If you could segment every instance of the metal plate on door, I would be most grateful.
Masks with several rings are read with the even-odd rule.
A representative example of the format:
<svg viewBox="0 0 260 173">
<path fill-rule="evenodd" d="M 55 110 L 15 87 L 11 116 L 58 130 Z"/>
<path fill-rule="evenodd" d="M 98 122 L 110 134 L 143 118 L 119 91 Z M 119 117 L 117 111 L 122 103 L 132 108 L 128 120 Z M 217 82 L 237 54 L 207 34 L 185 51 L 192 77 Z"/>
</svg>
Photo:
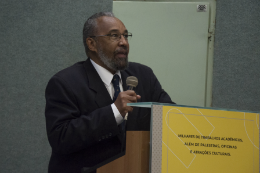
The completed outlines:
<svg viewBox="0 0 260 173">
<path fill-rule="evenodd" d="M 197 5 L 197 12 L 206 12 L 207 10 L 207 5 Z"/>
</svg>

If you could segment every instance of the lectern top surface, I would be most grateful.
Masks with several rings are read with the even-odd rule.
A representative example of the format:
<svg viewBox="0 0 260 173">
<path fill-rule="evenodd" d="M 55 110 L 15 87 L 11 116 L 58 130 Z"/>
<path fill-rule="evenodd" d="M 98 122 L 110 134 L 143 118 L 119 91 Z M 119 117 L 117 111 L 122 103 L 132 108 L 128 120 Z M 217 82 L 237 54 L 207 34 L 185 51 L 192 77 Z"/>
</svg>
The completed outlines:
<svg viewBox="0 0 260 173">
<path fill-rule="evenodd" d="M 210 107 L 203 107 L 195 106 L 183 105 L 173 104 L 167 103 L 151 102 L 139 102 L 137 103 L 129 103 L 127 104 L 128 106 L 139 107 L 152 108 L 153 105 L 170 106 L 186 107 L 195 108 L 201 108 L 205 109 L 222 110 L 229 111 L 244 112 L 255 113 L 259 113 L 260 111 L 254 111 L 244 110 L 228 109 L 224 108 Z"/>
</svg>

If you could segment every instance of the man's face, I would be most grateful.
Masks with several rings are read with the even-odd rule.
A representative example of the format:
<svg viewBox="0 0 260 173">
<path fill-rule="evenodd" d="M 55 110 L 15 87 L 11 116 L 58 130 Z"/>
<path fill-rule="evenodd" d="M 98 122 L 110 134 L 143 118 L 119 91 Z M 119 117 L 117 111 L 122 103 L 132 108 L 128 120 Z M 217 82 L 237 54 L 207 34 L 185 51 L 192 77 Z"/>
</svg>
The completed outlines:
<svg viewBox="0 0 260 173">
<path fill-rule="evenodd" d="M 124 70 L 128 65 L 128 60 L 129 46 L 128 42 L 122 35 L 119 41 L 115 40 L 111 40 L 110 37 L 106 36 L 107 37 L 98 37 L 96 38 L 97 42 L 97 52 L 101 62 L 103 63 L 102 66 L 107 69 L 111 72 L 113 73 L 118 70 Z M 124 25 L 118 18 L 104 16 L 97 19 L 97 30 L 96 35 L 104 35 L 118 33 L 122 34 L 127 33 L 127 30 Z"/>
</svg>

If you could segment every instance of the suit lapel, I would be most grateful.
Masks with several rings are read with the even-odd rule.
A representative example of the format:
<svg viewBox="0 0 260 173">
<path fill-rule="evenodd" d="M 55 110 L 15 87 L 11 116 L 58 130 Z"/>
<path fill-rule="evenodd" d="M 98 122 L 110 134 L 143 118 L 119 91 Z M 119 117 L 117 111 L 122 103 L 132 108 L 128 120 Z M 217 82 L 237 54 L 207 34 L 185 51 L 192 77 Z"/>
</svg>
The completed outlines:
<svg viewBox="0 0 260 173">
<path fill-rule="evenodd" d="M 125 71 L 120 71 L 123 85 L 123 90 L 126 91 L 127 89 L 126 82 L 126 78 L 130 75 Z"/>
<path fill-rule="evenodd" d="M 90 58 L 89 58 L 85 61 L 84 66 L 85 70 L 88 77 L 89 83 L 89 88 L 93 90 L 96 94 L 95 101 L 97 103 L 98 107 L 103 107 L 112 104 L 112 100 L 103 82 L 95 69 L 90 61 Z"/>
<path fill-rule="evenodd" d="M 104 84 L 94 67 L 90 61 L 90 58 L 89 58 L 85 61 L 84 66 L 89 82 L 89 88 L 93 90 L 96 94 L 95 100 L 98 106 L 101 107 L 108 106 L 106 105 L 112 104 L 112 100 Z M 126 91 L 127 89 L 126 82 L 126 78 L 129 76 L 131 76 L 130 72 L 127 70 L 123 70 L 125 71 L 120 71 L 123 85 L 123 90 Z"/>
<path fill-rule="evenodd" d="M 122 80 L 123 84 L 123 88 L 125 92 L 127 89 L 126 81 L 127 77 L 132 76 L 134 75 L 127 69 L 123 71 L 120 71 L 121 73 Z M 138 91 L 138 86 L 139 88 L 138 84 L 136 88 L 135 87 L 135 92 Z"/>
</svg>

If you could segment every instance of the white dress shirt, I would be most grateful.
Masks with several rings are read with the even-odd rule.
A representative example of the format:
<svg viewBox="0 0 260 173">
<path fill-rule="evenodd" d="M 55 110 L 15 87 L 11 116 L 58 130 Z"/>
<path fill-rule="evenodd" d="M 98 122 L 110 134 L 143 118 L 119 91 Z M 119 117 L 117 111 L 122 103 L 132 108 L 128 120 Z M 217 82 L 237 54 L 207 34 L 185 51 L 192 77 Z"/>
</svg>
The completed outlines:
<svg viewBox="0 0 260 173">
<path fill-rule="evenodd" d="M 92 60 L 90 59 L 91 62 L 94 67 L 99 75 L 104 84 L 108 91 L 110 95 L 112 100 L 113 100 L 114 93 L 114 89 L 113 85 L 111 81 L 112 81 L 114 75 L 111 73 L 106 69 L 97 64 Z M 123 118 L 117 108 L 114 103 L 111 105 L 116 121 L 118 125 L 122 123 L 124 119 Z M 118 71 L 114 74 L 118 74 L 120 78 L 119 84 L 120 88 L 120 91 L 123 91 L 121 76 L 121 75 L 120 71 Z"/>
</svg>

